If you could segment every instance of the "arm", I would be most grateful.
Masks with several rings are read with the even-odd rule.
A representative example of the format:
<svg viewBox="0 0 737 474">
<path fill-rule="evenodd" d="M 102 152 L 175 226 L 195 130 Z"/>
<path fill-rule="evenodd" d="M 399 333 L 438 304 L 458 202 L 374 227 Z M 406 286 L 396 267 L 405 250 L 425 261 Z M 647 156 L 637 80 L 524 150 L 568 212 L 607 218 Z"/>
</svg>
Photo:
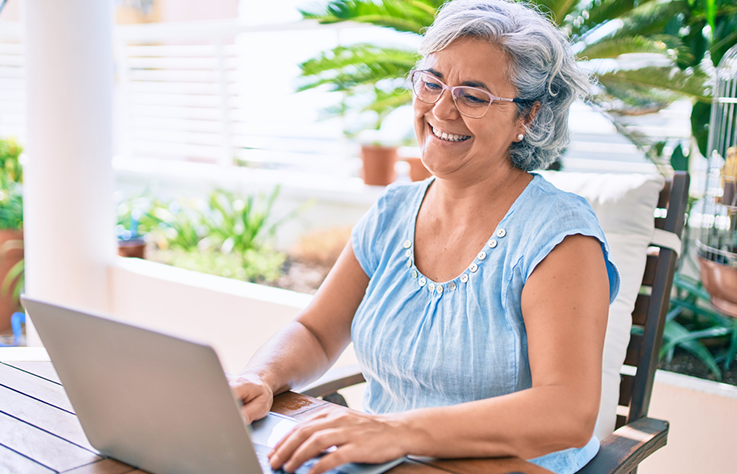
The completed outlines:
<svg viewBox="0 0 737 474">
<path fill-rule="evenodd" d="M 358 262 L 349 241 L 333 268 L 308 307 L 292 322 L 273 336 L 258 350 L 238 377 L 231 379 L 231 385 L 237 397 L 244 402 L 242 413 L 248 423 L 267 415 L 273 401 L 273 396 L 316 379 L 332 365 L 350 341 L 350 327 L 354 314 L 364 295 L 369 279 Z"/>
<path fill-rule="evenodd" d="M 567 237 L 537 266 L 522 292 L 522 310 L 528 336 L 528 349 L 533 385 L 530 389 L 508 395 L 446 407 L 421 409 L 399 414 L 375 416 L 351 413 L 319 416 L 312 421 L 299 427 L 279 444 L 272 457 L 272 466 L 283 466 L 289 471 L 333 444 L 339 448 L 326 456 L 312 469 L 315 474 L 347 462 L 381 462 L 407 454 L 449 458 L 509 456 L 532 458 L 558 450 L 586 445 L 593 432 L 598 408 L 601 379 L 601 361 L 609 302 L 608 279 L 599 242 L 593 238 L 576 235 Z"/>
</svg>

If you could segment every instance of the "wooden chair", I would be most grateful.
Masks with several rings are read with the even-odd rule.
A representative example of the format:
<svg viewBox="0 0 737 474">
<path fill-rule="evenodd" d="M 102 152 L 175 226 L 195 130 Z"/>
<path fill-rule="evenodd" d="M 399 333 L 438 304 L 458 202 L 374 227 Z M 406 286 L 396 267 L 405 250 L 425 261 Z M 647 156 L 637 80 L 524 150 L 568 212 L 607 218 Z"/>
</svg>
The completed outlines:
<svg viewBox="0 0 737 474">
<path fill-rule="evenodd" d="M 636 472 L 638 464 L 652 453 L 666 444 L 669 427 L 668 422 L 647 417 L 648 410 L 656 371 L 678 254 L 674 250 L 664 247 L 650 247 L 641 288 L 632 314 L 633 328 L 621 377 L 619 404 L 616 431 L 602 441 L 600 451 L 579 473 L 584 474 L 615 474 Z M 678 171 L 672 179 L 667 180 L 659 198 L 658 208 L 665 211 L 665 216 L 655 218 L 655 227 L 680 236 L 684 225 L 689 183 L 689 175 Z M 345 399 L 336 391 L 365 381 L 357 366 L 331 370 L 328 375 L 301 393 L 347 406 Z"/>
</svg>

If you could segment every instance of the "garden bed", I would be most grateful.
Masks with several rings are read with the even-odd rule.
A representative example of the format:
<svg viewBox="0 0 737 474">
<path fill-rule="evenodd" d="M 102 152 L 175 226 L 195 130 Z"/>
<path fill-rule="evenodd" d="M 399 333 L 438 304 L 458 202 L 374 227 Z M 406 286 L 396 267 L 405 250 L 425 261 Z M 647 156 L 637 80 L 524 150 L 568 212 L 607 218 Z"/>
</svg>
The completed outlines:
<svg viewBox="0 0 737 474">
<path fill-rule="evenodd" d="M 680 348 L 676 348 L 672 360 L 668 363 L 661 361 L 658 367 L 659 369 L 691 376 L 712 381 L 718 381 L 716 377 L 703 362 L 688 352 Z M 733 363 L 730 370 L 724 370 L 723 364 L 719 364 L 722 371 L 722 380 L 719 382 L 737 386 L 737 363 Z"/>
</svg>

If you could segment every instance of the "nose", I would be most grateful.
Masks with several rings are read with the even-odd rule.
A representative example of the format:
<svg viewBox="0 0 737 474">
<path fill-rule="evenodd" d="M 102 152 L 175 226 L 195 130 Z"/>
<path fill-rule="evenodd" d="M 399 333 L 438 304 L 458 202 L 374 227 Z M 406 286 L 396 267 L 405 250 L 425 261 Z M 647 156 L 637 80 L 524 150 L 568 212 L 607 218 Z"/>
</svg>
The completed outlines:
<svg viewBox="0 0 737 474">
<path fill-rule="evenodd" d="M 446 89 L 433 107 L 433 113 L 439 120 L 453 120 L 458 118 L 460 114 L 453 99 L 451 91 Z"/>
</svg>

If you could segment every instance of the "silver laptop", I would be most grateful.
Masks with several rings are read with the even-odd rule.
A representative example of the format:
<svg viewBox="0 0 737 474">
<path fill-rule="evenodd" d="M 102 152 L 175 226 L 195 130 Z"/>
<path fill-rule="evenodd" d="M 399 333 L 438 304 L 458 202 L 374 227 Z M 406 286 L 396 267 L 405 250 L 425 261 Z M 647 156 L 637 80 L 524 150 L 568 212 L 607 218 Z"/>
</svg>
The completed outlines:
<svg viewBox="0 0 737 474">
<path fill-rule="evenodd" d="M 40 335 L 85 433 L 91 444 L 103 454 L 155 474 L 183 473 L 202 474 L 215 473 L 271 474 L 266 455 L 276 443 L 298 423 L 295 419 L 272 413 L 249 427 L 245 424 L 215 351 L 210 346 L 185 340 L 88 313 L 23 297 L 22 301 Z M 374 474 L 382 472 L 400 463 L 400 459 L 382 465 L 348 464 L 330 472 L 353 474 Z M 318 459 L 313 459 L 298 469 L 297 474 L 304 474 Z"/>
</svg>

